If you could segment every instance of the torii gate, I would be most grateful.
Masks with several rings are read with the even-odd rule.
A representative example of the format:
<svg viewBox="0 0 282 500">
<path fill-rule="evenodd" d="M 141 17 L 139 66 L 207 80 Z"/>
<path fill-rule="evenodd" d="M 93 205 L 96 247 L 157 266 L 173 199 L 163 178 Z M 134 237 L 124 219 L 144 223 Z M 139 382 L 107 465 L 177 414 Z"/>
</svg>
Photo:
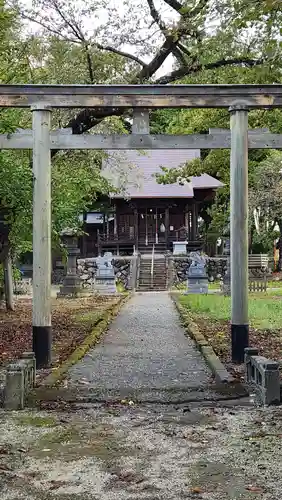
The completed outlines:
<svg viewBox="0 0 282 500">
<path fill-rule="evenodd" d="M 282 107 L 282 85 L 77 85 L 0 85 L 0 107 L 17 107 L 30 108 L 33 114 L 33 130 L 0 136 L 0 149 L 33 149 L 34 198 L 33 206 L 33 347 L 38 367 L 48 366 L 51 359 L 51 149 L 208 149 L 231 148 L 231 179 L 230 186 L 231 208 L 231 318 L 232 358 L 234 362 L 242 362 L 244 358 L 244 349 L 248 344 L 248 148 L 282 148 L 282 135 L 258 132 L 248 133 L 248 113 L 250 109 Z M 231 132 L 202 135 L 149 135 L 149 110 L 157 108 L 227 108 L 230 112 Z M 96 108 L 133 108 L 133 126 L 131 135 L 94 135 L 86 134 L 76 135 L 60 130 L 54 131 L 50 130 L 52 108 Z"/>
</svg>

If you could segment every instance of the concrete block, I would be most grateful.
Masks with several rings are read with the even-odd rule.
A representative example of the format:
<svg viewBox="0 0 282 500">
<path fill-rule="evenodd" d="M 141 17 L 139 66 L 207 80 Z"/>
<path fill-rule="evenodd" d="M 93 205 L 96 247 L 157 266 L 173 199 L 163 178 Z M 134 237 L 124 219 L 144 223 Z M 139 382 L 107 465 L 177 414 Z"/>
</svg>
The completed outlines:
<svg viewBox="0 0 282 500">
<path fill-rule="evenodd" d="M 255 348 L 245 348 L 245 379 L 248 384 L 252 384 L 262 404 L 266 405 L 277 404 L 280 402 L 280 382 L 279 363 L 258 355 L 258 350 Z"/>
<path fill-rule="evenodd" d="M 8 365 L 7 370 L 6 379 L 6 383 L 4 395 L 4 407 L 9 410 L 16 410 L 24 408 L 24 392 L 25 394 L 24 385 L 24 367 L 22 363 L 16 363 Z"/>
</svg>

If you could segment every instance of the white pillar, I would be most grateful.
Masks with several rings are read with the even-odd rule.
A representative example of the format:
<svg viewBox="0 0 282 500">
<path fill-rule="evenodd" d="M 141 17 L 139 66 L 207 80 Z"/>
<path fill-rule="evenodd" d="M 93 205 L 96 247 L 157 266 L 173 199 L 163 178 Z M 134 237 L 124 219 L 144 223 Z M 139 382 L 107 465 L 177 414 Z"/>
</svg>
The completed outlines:
<svg viewBox="0 0 282 500">
<path fill-rule="evenodd" d="M 230 188 L 231 212 L 230 216 L 231 224 L 231 325 L 232 347 L 232 358 L 233 362 L 244 363 L 244 350 L 248 345 L 248 233 L 248 110 L 246 106 L 240 104 L 230 107 L 231 117 L 231 159 Z"/>
<path fill-rule="evenodd" d="M 34 179 L 33 196 L 33 350 L 35 353 L 37 367 L 49 366 L 51 359 L 51 243 L 51 169 L 50 136 L 51 110 L 39 104 L 32 108 L 33 114 L 33 175 Z"/>
</svg>

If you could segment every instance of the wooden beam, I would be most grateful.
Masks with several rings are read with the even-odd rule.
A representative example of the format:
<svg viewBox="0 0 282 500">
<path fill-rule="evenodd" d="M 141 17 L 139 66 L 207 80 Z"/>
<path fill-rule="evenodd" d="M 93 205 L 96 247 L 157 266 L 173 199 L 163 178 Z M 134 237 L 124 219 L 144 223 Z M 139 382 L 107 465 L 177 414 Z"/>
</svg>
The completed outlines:
<svg viewBox="0 0 282 500">
<path fill-rule="evenodd" d="M 70 150 L 101 149 L 122 150 L 139 149 L 143 150 L 172 149 L 231 149 L 231 132 L 210 134 L 170 135 L 153 135 L 138 133 L 127 135 L 117 135 L 85 134 L 77 135 L 67 134 L 60 131 L 55 131 L 50 134 L 49 148 L 55 150 Z M 248 149 L 282 149 L 282 134 L 275 134 L 249 131 L 248 138 Z M 32 135 L 27 131 L 11 134 L 0 134 L 0 149 L 32 149 L 33 146 Z"/>
<path fill-rule="evenodd" d="M 226 108 L 240 102 L 252 108 L 271 108 L 282 107 L 282 85 L 227 85 L 222 85 L 0 85 L 0 107 L 29 107 L 35 104 L 41 103 L 41 105 L 59 108 L 80 108 L 89 107 L 158 108 L 174 107 L 193 108 Z"/>
</svg>

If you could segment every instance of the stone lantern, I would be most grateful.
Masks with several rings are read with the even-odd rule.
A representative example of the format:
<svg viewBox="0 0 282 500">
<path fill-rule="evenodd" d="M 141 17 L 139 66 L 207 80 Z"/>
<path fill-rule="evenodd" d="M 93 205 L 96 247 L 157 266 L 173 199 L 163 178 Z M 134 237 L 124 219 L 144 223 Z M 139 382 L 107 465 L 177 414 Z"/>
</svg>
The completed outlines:
<svg viewBox="0 0 282 500">
<path fill-rule="evenodd" d="M 77 259 L 80 253 L 78 246 L 78 236 L 76 231 L 72 229 L 65 229 L 61 234 L 62 240 L 67 251 L 67 271 L 63 283 L 57 296 L 60 297 L 67 297 L 72 298 L 81 296 L 83 293 L 81 284 L 81 280 L 77 273 Z"/>
</svg>

